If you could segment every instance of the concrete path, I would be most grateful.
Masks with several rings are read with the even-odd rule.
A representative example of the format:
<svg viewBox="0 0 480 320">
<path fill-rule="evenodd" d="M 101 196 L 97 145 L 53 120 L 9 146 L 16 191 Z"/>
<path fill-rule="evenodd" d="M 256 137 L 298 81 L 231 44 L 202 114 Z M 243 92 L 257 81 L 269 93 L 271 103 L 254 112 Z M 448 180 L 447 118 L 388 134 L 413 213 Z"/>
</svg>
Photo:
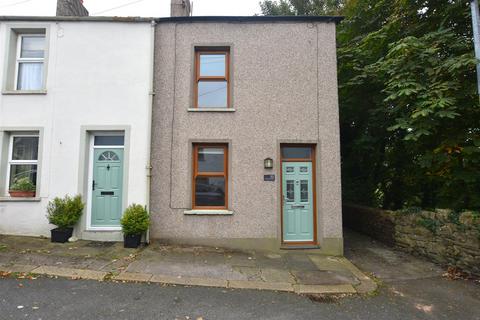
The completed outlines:
<svg viewBox="0 0 480 320">
<path fill-rule="evenodd" d="M 450 280 L 443 276 L 447 271 L 423 258 L 413 256 L 384 245 L 366 236 L 347 230 L 345 236 L 346 250 L 345 254 L 347 258 L 364 271 L 375 276 L 382 283 L 378 295 L 389 297 L 396 304 L 404 305 L 405 310 L 417 310 L 419 318 L 438 319 L 480 319 L 480 280 Z"/>
<path fill-rule="evenodd" d="M 293 292 L 301 294 L 354 293 L 367 293 L 375 291 L 377 287 L 374 281 L 365 275 L 345 258 L 310 254 L 306 251 L 258 252 L 231 251 L 219 248 L 169 246 L 155 243 L 140 249 L 124 249 L 121 243 L 108 243 L 85 241 L 63 244 L 52 243 L 47 239 L 26 237 L 0 236 L 0 272 L 19 272 L 81 279 L 108 280 L 131 282 L 140 282 L 245 289 L 254 289 Z"/>
</svg>

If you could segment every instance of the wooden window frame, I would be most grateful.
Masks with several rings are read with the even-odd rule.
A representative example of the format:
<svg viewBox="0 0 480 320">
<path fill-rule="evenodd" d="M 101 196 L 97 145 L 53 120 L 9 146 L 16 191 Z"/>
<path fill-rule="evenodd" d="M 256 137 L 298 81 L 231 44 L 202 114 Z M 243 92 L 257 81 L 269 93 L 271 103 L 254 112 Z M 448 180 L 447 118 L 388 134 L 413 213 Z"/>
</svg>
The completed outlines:
<svg viewBox="0 0 480 320">
<path fill-rule="evenodd" d="M 195 49 L 195 71 L 194 94 L 194 108 L 203 108 L 198 106 L 198 85 L 200 81 L 213 81 L 211 82 L 220 81 L 227 81 L 227 104 L 225 108 L 230 108 L 230 48 L 201 48 Z M 200 55 L 214 55 L 216 54 L 221 54 L 225 55 L 225 76 L 200 76 Z M 208 107 L 202 107 L 205 108 L 210 108 Z"/>
<path fill-rule="evenodd" d="M 192 192 L 192 209 L 203 209 L 207 210 L 211 209 L 220 210 L 224 209 L 224 210 L 228 209 L 228 144 L 197 143 L 193 145 L 193 159 Z M 224 198 L 225 206 L 196 206 L 196 177 L 224 177 L 225 181 L 225 200 Z M 224 154 L 224 172 L 198 172 L 198 148 L 207 148 L 209 147 L 216 148 L 223 148 Z"/>
</svg>

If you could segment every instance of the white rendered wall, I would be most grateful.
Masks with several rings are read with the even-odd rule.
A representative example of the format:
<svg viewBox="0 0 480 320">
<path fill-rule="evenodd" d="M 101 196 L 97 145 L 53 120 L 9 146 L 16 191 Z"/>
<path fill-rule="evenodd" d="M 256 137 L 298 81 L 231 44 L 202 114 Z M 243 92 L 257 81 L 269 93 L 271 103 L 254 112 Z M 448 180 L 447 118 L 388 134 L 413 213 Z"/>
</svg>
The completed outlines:
<svg viewBox="0 0 480 320">
<path fill-rule="evenodd" d="M 48 201 L 57 196 L 72 195 L 83 192 L 81 186 L 83 177 L 81 171 L 85 149 L 82 149 L 82 127 L 128 127 L 130 144 L 129 157 L 124 163 L 128 166 L 126 190 L 127 203 L 145 204 L 147 192 L 147 174 L 145 168 L 148 163 L 148 144 L 149 98 L 151 67 L 151 27 L 149 23 L 91 22 L 0 22 L 0 79 L 4 79 L 8 27 L 40 26 L 50 28 L 46 95 L 0 95 L 0 135 L 9 128 L 29 127 L 39 127 L 43 129 L 43 137 L 39 182 L 39 202 L 11 202 L 0 199 L 0 234 L 35 235 L 49 236 L 51 227 L 45 216 Z M 84 222 L 76 234 L 82 236 Z M 0 158 L 8 157 L 0 152 Z M 82 194 L 85 202 L 87 194 Z"/>
</svg>

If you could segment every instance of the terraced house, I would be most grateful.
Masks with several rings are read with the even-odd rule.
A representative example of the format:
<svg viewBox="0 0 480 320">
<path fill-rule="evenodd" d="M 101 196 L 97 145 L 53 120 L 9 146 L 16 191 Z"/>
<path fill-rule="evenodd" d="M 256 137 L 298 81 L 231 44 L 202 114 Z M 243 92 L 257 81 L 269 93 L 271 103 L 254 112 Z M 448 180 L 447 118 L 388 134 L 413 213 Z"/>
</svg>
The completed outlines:
<svg viewBox="0 0 480 320">
<path fill-rule="evenodd" d="M 1 17 L 1 41 L 8 44 L 3 52 L 5 63 L 3 70 L 4 90 L 0 102 L 2 197 L 0 201 L 0 233 L 43 234 L 48 227 L 44 212 L 46 203 L 51 197 L 68 193 L 81 193 L 87 201 L 87 213 L 77 230 L 80 237 L 110 240 L 119 240 L 118 220 L 127 203 L 137 202 L 149 206 L 151 217 L 150 238 L 175 243 L 261 249 L 311 249 L 320 252 L 341 254 L 343 250 L 341 210 L 339 133 L 335 29 L 338 17 L 190 17 L 188 1 L 172 0 L 172 17 L 151 19 L 118 19 L 95 17 L 17 18 Z M 37 182 L 37 194 L 35 198 L 18 200 L 8 196 L 8 185 L 14 177 L 28 175 Z M 19 71 L 27 63 L 41 63 L 42 75 L 22 80 L 40 66 L 29 65 L 29 71 Z M 99 190 L 97 172 L 109 172 L 106 179 Z M 44 48 L 43 54 L 21 51 L 27 47 Z"/>
</svg>

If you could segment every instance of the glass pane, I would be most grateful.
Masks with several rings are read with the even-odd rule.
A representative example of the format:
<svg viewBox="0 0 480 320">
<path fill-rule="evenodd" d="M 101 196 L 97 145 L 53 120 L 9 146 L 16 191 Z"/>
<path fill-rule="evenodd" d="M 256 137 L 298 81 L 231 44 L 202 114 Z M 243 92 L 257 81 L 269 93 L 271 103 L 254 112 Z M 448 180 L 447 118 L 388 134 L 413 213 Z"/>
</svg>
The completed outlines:
<svg viewBox="0 0 480 320">
<path fill-rule="evenodd" d="M 13 185 L 18 179 L 22 178 L 27 177 L 31 180 L 34 185 L 36 185 L 37 167 L 37 165 L 11 165 L 10 168 L 10 174 L 9 187 Z"/>
<path fill-rule="evenodd" d="M 197 177 L 195 183 L 195 202 L 196 206 L 225 206 L 225 177 Z"/>
<path fill-rule="evenodd" d="M 45 44 L 45 37 L 35 36 L 23 36 L 22 39 L 20 58 L 43 58 L 44 56 Z"/>
<path fill-rule="evenodd" d="M 311 157 L 311 150 L 313 150 L 309 147 L 282 147 L 281 151 L 282 155 L 282 158 L 287 159 L 310 159 Z"/>
<path fill-rule="evenodd" d="M 286 183 L 286 201 L 289 202 L 294 202 L 294 180 L 287 180 Z"/>
<path fill-rule="evenodd" d="M 224 172 L 224 148 L 206 147 L 198 147 L 197 164 L 198 162 L 198 172 Z"/>
<path fill-rule="evenodd" d="M 287 173 L 293 173 L 294 171 L 294 167 L 287 167 L 286 170 Z"/>
<path fill-rule="evenodd" d="M 200 76 L 225 76 L 226 57 L 225 54 L 200 54 Z"/>
<path fill-rule="evenodd" d="M 301 180 L 300 190 L 301 194 L 301 202 L 307 202 L 309 201 L 308 188 L 308 180 Z"/>
<path fill-rule="evenodd" d="M 94 141 L 95 146 L 118 146 L 116 145 L 123 146 L 124 144 L 124 136 L 95 136 Z"/>
<path fill-rule="evenodd" d="M 98 160 L 101 161 L 119 161 L 119 157 L 118 156 L 115 152 L 111 151 L 105 151 L 99 156 Z"/>
<path fill-rule="evenodd" d="M 198 107 L 219 108 L 227 108 L 227 81 L 198 81 Z"/>
<path fill-rule="evenodd" d="M 17 90 L 41 90 L 43 87 L 43 62 L 37 62 L 33 63 L 31 62 L 23 62 L 19 64 L 18 68 Z"/>
<path fill-rule="evenodd" d="M 13 141 L 12 160 L 38 160 L 38 145 L 39 137 L 13 137 Z"/>
<path fill-rule="evenodd" d="M 300 167 L 300 172 L 303 173 L 308 173 L 308 167 Z"/>
</svg>

